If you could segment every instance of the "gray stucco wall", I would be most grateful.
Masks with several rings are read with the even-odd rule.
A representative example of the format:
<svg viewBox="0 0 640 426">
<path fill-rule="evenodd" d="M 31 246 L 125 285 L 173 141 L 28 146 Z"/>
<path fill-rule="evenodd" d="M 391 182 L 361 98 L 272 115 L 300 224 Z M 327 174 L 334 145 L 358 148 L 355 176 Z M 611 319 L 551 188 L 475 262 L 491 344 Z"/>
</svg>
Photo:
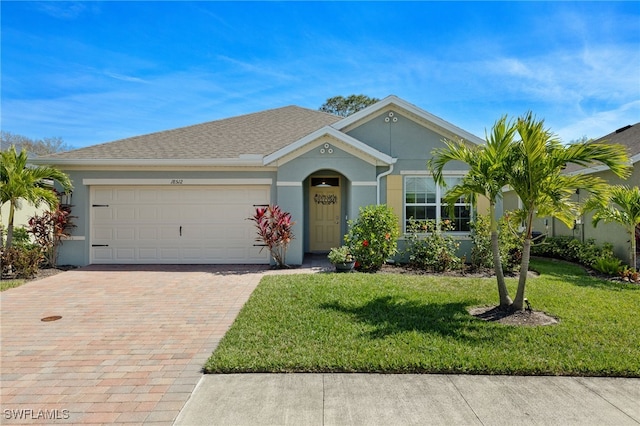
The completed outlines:
<svg viewBox="0 0 640 426">
<path fill-rule="evenodd" d="M 336 141 L 330 138 L 324 138 L 318 147 L 312 149 L 279 167 L 277 174 L 277 195 L 276 203 L 292 214 L 292 218 L 296 221 L 295 232 L 296 238 L 290 246 L 287 257 L 287 262 L 293 265 L 301 264 L 305 252 L 309 251 L 309 225 L 305 219 L 309 217 L 308 210 L 309 178 L 315 175 L 332 176 L 341 177 L 342 212 L 341 225 L 342 234 L 346 233 L 348 220 L 356 218 L 360 207 L 376 203 L 377 187 L 363 184 L 367 182 L 372 183 L 376 181 L 376 167 L 369 163 L 335 146 Z M 329 143 L 332 150 L 331 155 L 326 151 L 322 154 L 320 149 L 325 143 Z M 296 186 L 290 186 L 294 183 L 300 183 Z"/>
</svg>

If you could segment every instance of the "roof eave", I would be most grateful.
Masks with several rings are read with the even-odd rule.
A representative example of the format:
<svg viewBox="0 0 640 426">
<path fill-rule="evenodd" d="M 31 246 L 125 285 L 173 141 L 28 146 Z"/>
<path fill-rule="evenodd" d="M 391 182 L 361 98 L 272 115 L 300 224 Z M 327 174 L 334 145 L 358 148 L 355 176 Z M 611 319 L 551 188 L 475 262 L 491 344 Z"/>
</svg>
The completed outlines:
<svg viewBox="0 0 640 426">
<path fill-rule="evenodd" d="M 261 156 L 251 156 L 236 158 L 204 159 L 76 159 L 69 159 L 43 158 L 30 160 L 30 163 L 38 165 L 48 165 L 61 167 L 68 166 L 85 166 L 89 167 L 106 166 L 152 167 L 155 166 L 186 166 L 199 167 L 222 166 L 244 166 L 248 167 L 263 166 L 263 157 Z"/>
</svg>

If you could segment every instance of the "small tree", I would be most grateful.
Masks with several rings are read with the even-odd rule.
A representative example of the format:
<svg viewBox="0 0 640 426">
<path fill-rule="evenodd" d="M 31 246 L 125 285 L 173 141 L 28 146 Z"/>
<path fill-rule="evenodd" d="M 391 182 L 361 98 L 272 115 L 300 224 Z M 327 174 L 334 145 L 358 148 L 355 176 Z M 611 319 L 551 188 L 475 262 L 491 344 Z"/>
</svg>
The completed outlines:
<svg viewBox="0 0 640 426">
<path fill-rule="evenodd" d="M 610 191 L 605 196 L 599 197 L 591 197 L 585 206 L 585 210 L 595 210 L 592 220 L 594 228 L 600 221 L 616 223 L 623 226 L 630 238 L 629 265 L 632 268 L 636 268 L 637 264 L 636 253 L 636 230 L 640 223 L 640 188 L 621 185 L 616 185 L 611 187 Z"/>
<path fill-rule="evenodd" d="M 71 181 L 68 175 L 57 169 L 48 166 L 32 167 L 27 166 L 28 157 L 24 149 L 18 154 L 13 145 L 9 150 L 1 152 L 0 173 L 0 204 L 9 203 L 9 211 L 6 246 L 10 247 L 12 243 L 15 210 L 20 208 L 20 201 L 25 200 L 37 207 L 44 201 L 52 210 L 56 209 L 59 201 L 56 193 L 50 188 L 45 185 L 45 181 L 50 180 L 57 181 L 65 191 L 72 189 Z"/>
<path fill-rule="evenodd" d="M 397 253 L 397 240 L 399 236 L 398 218 L 387 205 L 370 205 L 360 209 L 358 218 L 349 222 L 350 228 L 348 234 L 344 237 L 346 245 L 350 247 L 357 263 L 356 269 L 365 272 L 377 272 L 388 259 Z"/>
<path fill-rule="evenodd" d="M 499 306 L 504 309 L 511 305 L 512 301 L 509 295 L 503 272 L 502 260 L 500 255 L 498 222 L 496 218 L 496 204 L 502 197 L 502 189 L 507 183 L 507 178 L 504 169 L 508 164 L 506 160 L 514 141 L 515 133 L 515 124 L 504 116 L 495 122 L 490 133 L 485 131 L 486 144 L 479 146 L 468 144 L 461 140 L 456 142 L 444 141 L 445 147 L 434 150 L 432 159 L 426 164 L 432 172 L 436 181 L 440 184 L 444 184 L 444 166 L 453 161 L 459 161 L 465 163 L 469 166 L 469 172 L 463 179 L 462 183 L 449 189 L 445 195 L 445 199 L 451 210 L 459 197 L 463 197 L 475 204 L 477 196 L 485 196 L 489 201 L 490 239 L 493 265 L 496 275 L 499 300 Z"/>
<path fill-rule="evenodd" d="M 271 206 L 257 208 L 255 214 L 247 219 L 254 222 L 257 229 L 258 236 L 255 241 L 262 243 L 269 251 L 278 268 L 283 268 L 287 267 L 285 262 L 287 249 L 289 244 L 294 237 L 292 229 L 295 222 L 291 220 L 290 213 L 282 211 L 279 206 Z"/>
<path fill-rule="evenodd" d="M 565 146 L 550 130 L 544 127 L 544 120 L 539 120 L 530 112 L 517 119 L 516 128 L 520 140 L 512 144 L 504 169 L 510 186 L 522 201 L 521 218 L 525 225 L 521 265 L 517 293 L 510 308 L 516 311 L 523 310 L 532 239 L 533 224 L 536 216 L 554 216 L 568 225 L 572 223 L 579 206 L 570 200 L 576 189 L 585 189 L 599 197 L 607 186 L 601 178 L 590 175 L 568 175 L 563 173 L 565 166 L 570 163 L 586 166 L 597 164 L 605 164 L 617 176 L 626 178 L 630 173 L 629 160 L 624 146 L 616 144 L 589 142 L 581 142 Z"/>
<path fill-rule="evenodd" d="M 379 101 L 379 99 L 360 94 L 361 95 L 351 95 L 347 97 L 339 96 L 328 98 L 327 101 L 318 109 L 321 111 L 344 117 L 351 115 Z"/>
</svg>

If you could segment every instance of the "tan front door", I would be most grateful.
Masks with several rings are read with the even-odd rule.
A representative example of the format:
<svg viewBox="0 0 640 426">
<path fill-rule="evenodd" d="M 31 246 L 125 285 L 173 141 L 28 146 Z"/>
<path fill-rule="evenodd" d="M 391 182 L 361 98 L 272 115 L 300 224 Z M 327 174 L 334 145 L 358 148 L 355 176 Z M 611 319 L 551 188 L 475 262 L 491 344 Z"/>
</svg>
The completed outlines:
<svg viewBox="0 0 640 426">
<path fill-rule="evenodd" d="M 340 187 L 336 186 L 328 187 L 311 186 L 310 191 L 310 250 L 313 252 L 323 252 L 328 251 L 332 248 L 342 245 L 341 227 L 340 222 L 341 212 Z"/>
</svg>

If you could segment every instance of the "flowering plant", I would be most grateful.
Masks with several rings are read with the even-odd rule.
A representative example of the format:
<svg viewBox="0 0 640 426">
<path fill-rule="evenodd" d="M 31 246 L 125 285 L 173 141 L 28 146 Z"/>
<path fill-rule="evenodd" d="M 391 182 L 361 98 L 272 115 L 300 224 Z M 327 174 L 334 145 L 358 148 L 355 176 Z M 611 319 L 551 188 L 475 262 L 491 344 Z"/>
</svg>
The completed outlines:
<svg viewBox="0 0 640 426">
<path fill-rule="evenodd" d="M 355 260 L 354 256 L 352 255 L 349 246 L 343 246 L 336 248 L 332 248 L 328 256 L 329 261 L 333 264 L 348 263 L 354 262 Z"/>
<path fill-rule="evenodd" d="M 272 257 L 276 263 L 277 267 L 282 268 L 286 267 L 285 261 L 287 248 L 294 236 L 292 229 L 295 222 L 291 220 L 291 214 L 283 211 L 279 206 L 269 206 L 257 208 L 255 214 L 247 219 L 255 222 L 258 234 L 255 241 L 263 243 L 264 247 L 268 248 Z"/>
<path fill-rule="evenodd" d="M 359 217 L 355 220 L 349 221 L 350 230 L 345 237 L 345 242 L 358 262 L 356 268 L 366 272 L 375 272 L 381 268 L 385 261 L 397 252 L 397 239 L 399 235 L 398 218 L 387 205 L 371 205 L 360 209 Z"/>
</svg>

